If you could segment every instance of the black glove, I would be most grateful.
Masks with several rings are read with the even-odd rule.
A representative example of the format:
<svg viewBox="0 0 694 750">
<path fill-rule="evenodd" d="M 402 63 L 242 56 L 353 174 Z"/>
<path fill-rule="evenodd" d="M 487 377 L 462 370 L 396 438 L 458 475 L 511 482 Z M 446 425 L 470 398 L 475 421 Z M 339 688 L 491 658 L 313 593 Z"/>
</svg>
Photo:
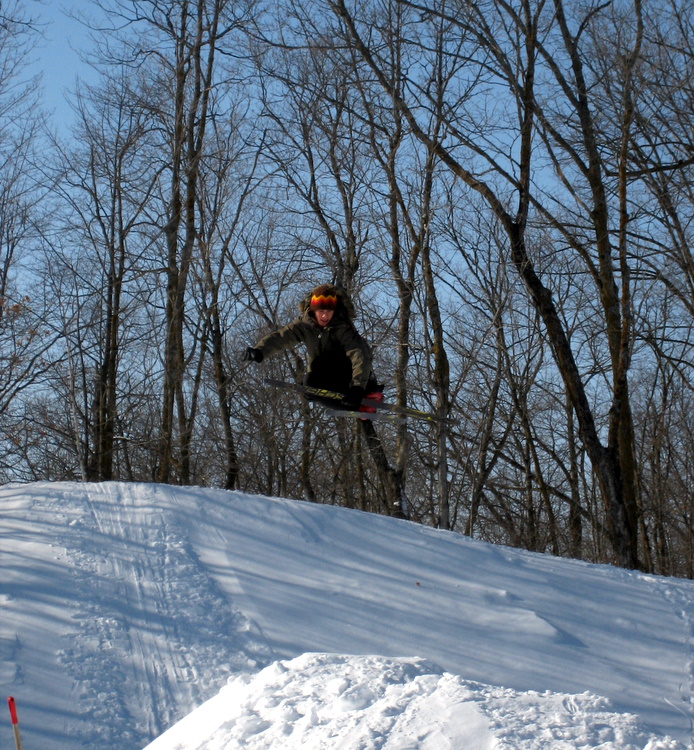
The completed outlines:
<svg viewBox="0 0 694 750">
<path fill-rule="evenodd" d="M 251 347 L 247 347 L 243 356 L 243 361 L 251 362 L 251 361 L 259 363 L 263 360 L 264 356 L 262 351 L 258 349 Z"/>
<path fill-rule="evenodd" d="M 354 410 L 358 410 L 365 395 L 365 388 L 358 386 L 350 386 L 342 402 L 347 409 Z"/>
</svg>

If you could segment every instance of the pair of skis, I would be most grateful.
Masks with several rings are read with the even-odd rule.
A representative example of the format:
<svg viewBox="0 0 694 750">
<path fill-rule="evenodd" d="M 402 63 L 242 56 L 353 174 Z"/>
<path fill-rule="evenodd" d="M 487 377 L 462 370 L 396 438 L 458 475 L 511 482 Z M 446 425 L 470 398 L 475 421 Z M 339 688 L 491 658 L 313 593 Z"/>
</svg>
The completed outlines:
<svg viewBox="0 0 694 750">
<path fill-rule="evenodd" d="M 403 407 L 393 404 L 366 398 L 362 399 L 362 406 L 376 410 L 370 411 L 349 410 L 338 408 L 338 404 L 342 403 L 345 394 L 329 390 L 271 378 L 265 378 L 265 384 L 273 387 L 297 391 L 311 398 L 322 399 L 328 402 L 333 401 L 337 404 L 335 408 L 328 407 L 327 412 L 328 416 L 345 417 L 350 417 L 401 424 L 406 422 L 408 418 L 437 423 L 442 421 L 451 422 L 434 414 L 410 407 Z"/>
</svg>

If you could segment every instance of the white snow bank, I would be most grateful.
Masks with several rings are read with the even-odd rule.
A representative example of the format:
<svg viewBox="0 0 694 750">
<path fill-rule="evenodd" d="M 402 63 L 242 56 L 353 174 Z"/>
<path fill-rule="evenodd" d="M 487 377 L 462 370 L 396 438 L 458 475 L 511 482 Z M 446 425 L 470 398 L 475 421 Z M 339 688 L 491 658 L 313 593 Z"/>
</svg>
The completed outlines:
<svg viewBox="0 0 694 750">
<path fill-rule="evenodd" d="M 276 662 L 254 676 L 245 675 L 233 679 L 222 691 L 148 746 L 145 750 L 229 750 L 233 748 L 299 750 L 308 748 L 404 750 L 511 750 L 572 750 L 593 748 L 603 750 L 676 750 L 680 745 L 673 740 L 656 738 L 644 730 L 633 715 L 613 713 L 607 700 L 587 693 L 581 695 L 523 692 L 481 685 L 445 672 L 422 660 L 306 654 L 287 662 Z"/>
</svg>

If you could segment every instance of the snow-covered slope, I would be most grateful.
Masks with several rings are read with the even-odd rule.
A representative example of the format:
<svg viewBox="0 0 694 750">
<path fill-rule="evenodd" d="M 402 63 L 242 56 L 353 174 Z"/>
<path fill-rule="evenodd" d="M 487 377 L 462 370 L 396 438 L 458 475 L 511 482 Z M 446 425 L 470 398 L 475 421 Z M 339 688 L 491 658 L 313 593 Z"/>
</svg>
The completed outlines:
<svg viewBox="0 0 694 750">
<path fill-rule="evenodd" d="M 39 483 L 0 489 L 0 684 L 16 700 L 24 747 L 51 750 L 85 747 L 103 750 L 197 748 L 463 748 L 641 748 L 671 750 L 693 747 L 694 584 L 497 547 L 401 521 L 328 506 L 212 490 L 112 483 L 96 485 Z M 12 746 L 9 715 L 0 724 L 0 747 Z"/>
</svg>

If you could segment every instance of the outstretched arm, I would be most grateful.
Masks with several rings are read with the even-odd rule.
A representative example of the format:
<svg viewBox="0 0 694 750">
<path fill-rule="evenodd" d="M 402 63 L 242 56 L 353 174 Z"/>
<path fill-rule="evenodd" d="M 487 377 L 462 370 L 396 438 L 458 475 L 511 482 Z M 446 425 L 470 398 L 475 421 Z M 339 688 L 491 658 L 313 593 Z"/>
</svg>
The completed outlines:
<svg viewBox="0 0 694 750">
<path fill-rule="evenodd" d="M 286 349 L 292 348 L 305 341 L 306 331 L 306 327 L 300 318 L 285 326 L 263 337 L 252 350 L 260 354 L 260 358 L 253 361 L 261 361 L 266 358 Z"/>
</svg>

